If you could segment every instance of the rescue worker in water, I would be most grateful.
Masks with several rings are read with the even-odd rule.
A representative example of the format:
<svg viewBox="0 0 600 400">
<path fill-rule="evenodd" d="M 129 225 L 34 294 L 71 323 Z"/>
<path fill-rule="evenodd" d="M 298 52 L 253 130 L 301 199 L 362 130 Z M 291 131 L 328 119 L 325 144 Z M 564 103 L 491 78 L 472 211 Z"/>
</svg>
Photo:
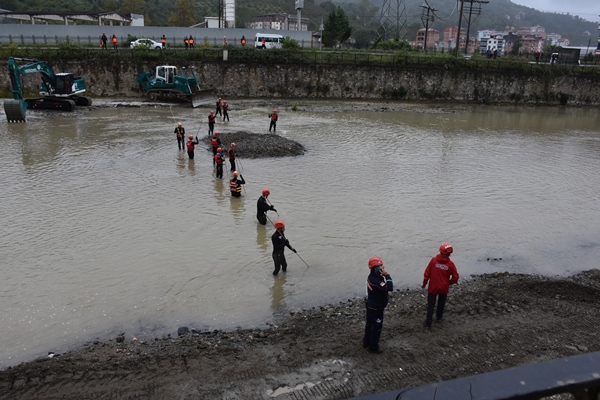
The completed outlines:
<svg viewBox="0 0 600 400">
<path fill-rule="evenodd" d="M 177 126 L 174 131 L 176 135 L 179 150 L 185 150 L 185 128 L 183 127 L 181 122 L 178 122 Z"/>
<path fill-rule="evenodd" d="M 216 177 L 219 178 L 223 178 L 223 168 L 224 158 L 221 147 L 217 149 L 217 152 L 214 157 L 214 161 L 216 165 Z"/>
<path fill-rule="evenodd" d="M 228 153 L 230 164 L 230 169 L 231 171 L 235 171 L 236 169 L 236 165 L 235 161 L 236 157 L 235 149 L 236 147 L 236 143 L 232 143 L 234 142 L 230 143 L 230 148 L 228 149 Z"/>
<path fill-rule="evenodd" d="M 213 164 L 214 166 L 216 162 L 214 157 L 216 156 L 217 152 L 217 150 L 221 144 L 221 141 L 219 137 L 220 133 L 219 132 L 215 132 L 213 136 L 211 138 L 211 144 L 213 155 Z"/>
<path fill-rule="evenodd" d="M 199 143 L 198 138 L 195 138 L 195 141 L 193 135 L 189 135 L 188 140 L 186 143 L 187 152 L 190 160 L 194 160 L 194 153 L 195 145 Z"/>
<path fill-rule="evenodd" d="M 287 269 L 287 262 L 284 254 L 285 246 L 295 253 L 297 252 L 290 244 L 288 240 L 285 237 L 284 233 L 285 229 L 285 223 L 281 220 L 277 220 L 274 224 L 276 230 L 272 236 L 273 249 L 272 256 L 274 263 L 275 268 L 272 275 L 278 275 L 280 269 L 285 273 Z"/>
<path fill-rule="evenodd" d="M 243 177 L 238 171 L 234 171 L 232 179 L 230 181 L 230 191 L 232 196 L 235 197 L 241 197 L 242 188 L 241 184 L 242 185 L 246 183 Z M 238 178 L 239 175 L 239 180 Z"/>
<path fill-rule="evenodd" d="M 208 116 L 208 121 L 209 129 L 208 133 L 209 135 L 213 134 L 214 130 L 215 120 L 216 118 L 213 110 L 210 110 L 210 112 Z"/>
<path fill-rule="evenodd" d="M 257 218 L 260 224 L 266 225 L 267 219 L 266 212 L 270 210 L 277 212 L 275 208 L 266 201 L 271 192 L 267 189 L 263 189 L 262 194 L 259 198 L 257 202 Z"/>
</svg>

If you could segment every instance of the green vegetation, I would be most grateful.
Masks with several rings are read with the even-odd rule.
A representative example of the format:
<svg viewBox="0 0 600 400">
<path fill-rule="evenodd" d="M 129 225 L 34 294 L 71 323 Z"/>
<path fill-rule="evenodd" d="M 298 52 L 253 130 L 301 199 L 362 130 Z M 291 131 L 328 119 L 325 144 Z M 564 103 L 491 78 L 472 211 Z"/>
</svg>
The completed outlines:
<svg viewBox="0 0 600 400">
<path fill-rule="evenodd" d="M 219 1 L 203 2 L 192 0 L 3 0 L 2 8 L 14 11 L 61 11 L 96 12 L 115 11 L 125 15 L 132 13 L 144 14 L 146 25 L 163 26 L 189 26 L 203 21 L 205 17 L 218 17 Z M 481 5 L 481 14 L 473 14 L 470 36 L 475 36 L 477 31 L 484 29 L 505 30 L 515 32 L 521 27 L 541 25 L 549 33 L 557 33 L 571 40 L 571 45 L 586 46 L 591 38 L 595 47 L 597 40 L 598 24 L 569 14 L 546 13 L 512 3 L 510 0 L 494 0 Z M 382 27 L 379 15 L 384 0 L 305 0 L 301 16 L 309 20 L 308 31 L 319 31 L 321 24 L 328 20 L 332 13 L 338 14 L 338 7 L 342 10 L 348 22 L 353 46 L 359 48 L 371 48 L 376 40 L 382 36 Z M 236 0 L 236 26 L 242 28 L 258 15 L 270 13 L 287 13 L 295 15 L 294 2 L 289 0 L 263 0 L 259 2 L 251 0 Z M 405 0 L 405 20 L 399 21 L 401 26 L 385 25 L 385 32 L 391 32 L 392 41 L 414 40 L 418 29 L 424 27 L 421 21 L 423 0 Z M 429 0 L 428 4 L 435 9 L 435 18 L 429 27 L 442 31 L 446 26 L 458 24 L 458 14 L 456 10 L 456 1 L 436 0 Z M 333 37 L 331 45 L 346 41 Z M 468 28 L 464 19 L 463 28 Z M 386 45 L 384 40 L 379 46 Z"/>
</svg>

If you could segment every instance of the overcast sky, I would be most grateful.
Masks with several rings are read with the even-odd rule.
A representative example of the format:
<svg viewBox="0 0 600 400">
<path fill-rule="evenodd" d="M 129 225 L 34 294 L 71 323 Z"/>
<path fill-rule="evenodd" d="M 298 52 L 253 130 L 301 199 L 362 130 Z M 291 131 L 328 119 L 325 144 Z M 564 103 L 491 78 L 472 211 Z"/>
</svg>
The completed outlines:
<svg viewBox="0 0 600 400">
<path fill-rule="evenodd" d="M 542 11 L 568 13 L 579 16 L 590 21 L 599 21 L 600 7 L 600 0 L 511 0 L 513 3 L 522 5 Z"/>
</svg>

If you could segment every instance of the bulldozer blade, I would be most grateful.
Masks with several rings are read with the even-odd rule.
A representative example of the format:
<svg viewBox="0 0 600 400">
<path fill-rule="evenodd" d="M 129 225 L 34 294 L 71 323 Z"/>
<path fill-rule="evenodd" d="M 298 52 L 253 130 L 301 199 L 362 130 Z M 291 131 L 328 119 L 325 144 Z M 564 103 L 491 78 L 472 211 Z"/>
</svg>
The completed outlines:
<svg viewBox="0 0 600 400">
<path fill-rule="evenodd" d="M 201 90 L 195 93 L 193 93 L 191 97 L 192 105 L 194 108 L 204 104 L 208 104 L 212 102 L 216 102 L 217 97 L 214 89 L 207 89 L 205 90 Z"/>
</svg>

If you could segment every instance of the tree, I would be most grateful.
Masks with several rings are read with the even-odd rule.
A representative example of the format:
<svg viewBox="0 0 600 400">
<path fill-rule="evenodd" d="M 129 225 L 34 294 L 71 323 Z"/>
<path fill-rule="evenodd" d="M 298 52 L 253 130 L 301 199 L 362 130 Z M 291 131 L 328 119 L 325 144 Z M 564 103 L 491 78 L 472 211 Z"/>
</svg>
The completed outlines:
<svg viewBox="0 0 600 400">
<path fill-rule="evenodd" d="M 196 23 L 195 4 L 195 0 L 177 0 L 175 7 L 175 11 L 169 16 L 168 20 L 169 26 L 175 26 L 188 27 L 193 25 Z"/>
<path fill-rule="evenodd" d="M 334 46 L 337 47 L 350 38 L 352 32 L 352 28 L 346 15 L 342 8 L 338 6 L 335 11 L 330 13 L 324 23 L 323 36 L 323 46 L 330 47 Z"/>
<path fill-rule="evenodd" d="M 119 14 L 123 15 L 127 15 L 132 13 L 139 14 L 144 14 L 146 4 L 146 0 L 124 0 L 118 10 Z"/>
</svg>

